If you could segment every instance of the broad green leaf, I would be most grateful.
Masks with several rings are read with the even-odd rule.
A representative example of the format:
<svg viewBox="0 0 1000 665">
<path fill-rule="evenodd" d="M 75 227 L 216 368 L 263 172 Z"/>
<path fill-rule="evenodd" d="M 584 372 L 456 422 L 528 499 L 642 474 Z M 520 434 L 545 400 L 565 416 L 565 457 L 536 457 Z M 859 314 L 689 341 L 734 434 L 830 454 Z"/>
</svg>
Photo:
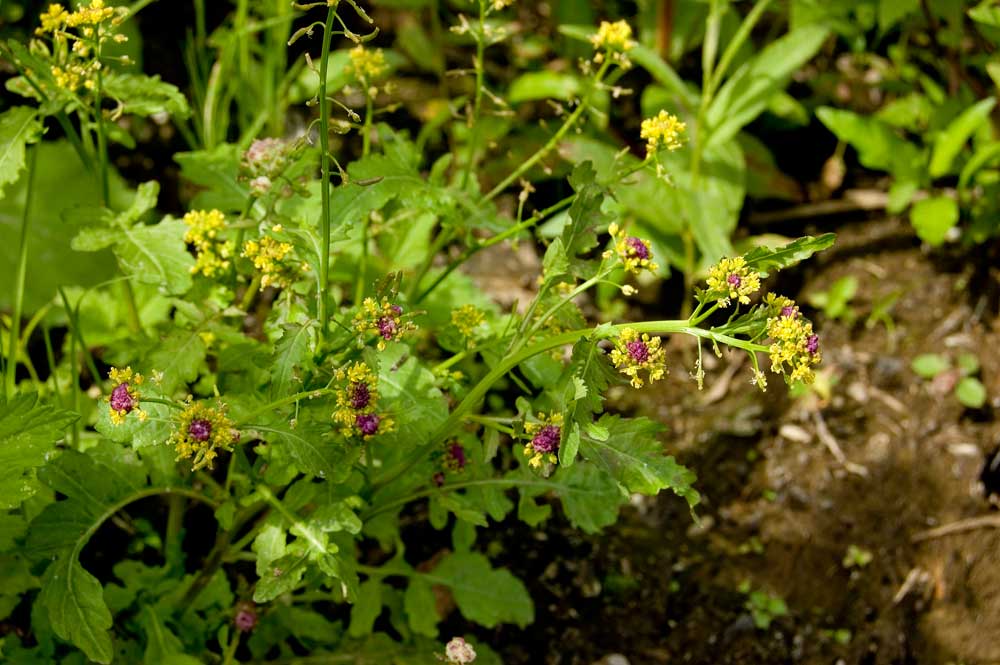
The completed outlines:
<svg viewBox="0 0 1000 665">
<path fill-rule="evenodd" d="M 283 594 L 291 592 L 298 588 L 307 570 L 308 553 L 298 551 L 282 557 L 271 562 L 267 569 L 260 577 L 254 589 L 253 600 L 258 603 L 267 603 Z"/>
<path fill-rule="evenodd" d="M 928 379 L 932 378 L 951 368 L 951 364 L 947 358 L 939 354 L 923 354 L 918 356 L 911 361 L 911 368 L 915 373 L 923 378 Z"/>
<path fill-rule="evenodd" d="M 350 624 L 348 630 L 349 635 L 356 638 L 363 637 L 371 633 L 375 622 L 382 610 L 382 592 L 383 586 L 380 578 L 370 578 L 360 585 L 357 599 L 351 608 L 350 617 Z"/>
<path fill-rule="evenodd" d="M 677 73 L 674 69 L 653 50 L 638 43 L 629 53 L 629 58 L 634 62 L 645 69 L 653 78 L 657 82 L 665 88 L 677 99 L 681 101 L 690 113 L 698 109 L 699 96 Z"/>
<path fill-rule="evenodd" d="M 976 6 L 966 11 L 969 17 L 978 23 L 995 28 L 1000 28 L 1000 6 L 998 6 L 991 0 L 984 0 Z"/>
<path fill-rule="evenodd" d="M 197 665 L 203 661 L 185 654 L 183 644 L 171 630 L 166 627 L 153 607 L 147 605 L 141 610 L 140 621 L 146 634 L 146 645 L 144 657 L 146 663 L 157 663 L 165 665 Z"/>
<path fill-rule="evenodd" d="M 970 352 L 960 353 L 957 359 L 957 365 L 964 375 L 969 376 L 978 373 L 981 365 L 977 355 Z"/>
<path fill-rule="evenodd" d="M 202 189 L 194 198 L 189 206 L 193 209 L 218 209 L 224 212 L 241 212 L 245 207 L 249 197 L 249 187 L 238 180 L 240 156 L 239 147 L 229 144 L 222 144 L 213 149 L 175 154 L 174 159 L 181 167 L 181 176 Z"/>
<path fill-rule="evenodd" d="M 98 206 L 102 204 L 100 190 L 95 177 L 84 168 L 74 150 L 64 141 L 42 141 L 33 149 L 37 151 L 28 240 L 28 278 L 25 291 L 25 310 L 27 314 L 58 297 L 57 287 L 68 285 L 92 286 L 113 276 L 116 271 L 110 252 L 84 254 L 72 250 L 69 244 L 79 229 L 63 218 L 63 212 L 74 206 Z M 22 215 L 25 204 L 27 178 L 22 178 L 16 184 L 8 186 L 5 197 L 0 202 L 0 273 L 5 281 L 16 272 Z M 133 198 L 120 176 L 112 169 L 110 176 L 112 207 L 119 209 L 128 208 Z M 13 289 L 0 289 L 0 307 L 10 307 Z"/>
<path fill-rule="evenodd" d="M 559 450 L 559 462 L 561 466 L 567 467 L 573 464 L 579 444 L 579 424 L 583 423 L 590 424 L 593 414 L 603 411 L 603 401 L 610 386 L 617 382 L 619 375 L 610 364 L 604 352 L 598 345 L 599 336 L 582 339 L 574 346 L 570 362 L 561 379 L 562 393 L 566 402 L 565 414 L 567 423 L 576 424 L 576 429 L 569 429 Z"/>
<path fill-rule="evenodd" d="M 29 107 L 20 106 L 11 108 L 0 115 L 0 198 L 3 198 L 3 189 L 7 184 L 17 181 L 25 164 L 26 154 L 26 146 L 38 140 L 42 130 L 42 124 L 35 110 Z"/>
<path fill-rule="evenodd" d="M 825 26 L 811 25 L 796 29 L 771 43 L 756 56 L 737 70 L 719 90 L 708 109 L 706 123 L 709 132 L 708 145 L 716 145 L 728 142 L 745 126 L 762 112 L 773 95 L 785 88 L 793 73 L 814 56 L 828 36 L 830 30 Z"/>
<path fill-rule="evenodd" d="M 432 589 L 431 584 L 421 577 L 411 577 L 404 595 L 404 607 L 410 628 L 417 634 L 432 637 L 437 637 L 438 633 L 437 625 L 440 620 L 437 610 L 437 601 Z"/>
<path fill-rule="evenodd" d="M 960 403 L 969 408 L 978 409 L 983 407 L 987 398 L 987 394 L 984 386 L 976 377 L 964 377 L 959 382 L 955 390 L 955 394 Z"/>
<path fill-rule="evenodd" d="M 312 320 L 303 324 L 285 326 L 281 337 L 276 344 L 275 353 L 271 366 L 271 399 L 278 399 L 300 391 L 302 386 L 302 373 L 312 366 L 312 359 L 316 343 L 316 329 Z"/>
<path fill-rule="evenodd" d="M 301 419 L 295 428 L 281 422 L 265 427 L 259 427 L 262 438 L 277 446 L 283 446 L 292 457 L 295 465 L 301 472 L 326 479 L 330 482 L 342 482 L 350 473 L 353 462 L 358 458 L 360 451 L 341 440 L 331 437 L 332 425 L 314 424 Z"/>
<path fill-rule="evenodd" d="M 491 629 L 501 623 L 514 623 L 524 628 L 534 620 L 534 606 L 524 584 L 505 569 L 493 569 L 485 556 L 477 553 L 465 552 L 448 555 L 426 578 L 430 581 L 444 584 L 451 588 L 459 609 L 466 618 Z"/>
<path fill-rule="evenodd" d="M 991 97 L 982 100 L 967 109 L 951 122 L 945 130 L 938 135 L 935 141 L 929 167 L 929 173 L 931 177 L 937 178 L 949 173 L 956 158 L 972 135 L 983 123 L 987 122 L 996 103 L 996 99 Z"/>
<path fill-rule="evenodd" d="M 112 616 L 105 603 L 101 583 L 83 568 L 77 560 L 75 552 L 66 552 L 60 556 L 47 569 L 44 577 L 42 590 L 38 599 L 40 606 L 46 609 L 53 629 L 58 636 L 70 642 L 82 650 L 90 659 L 99 663 L 111 663 L 114 653 L 110 630 L 112 626 Z"/>
<path fill-rule="evenodd" d="M 566 253 L 573 273 L 579 277 L 589 277 L 593 272 L 592 266 L 578 257 L 592 250 L 597 244 L 597 234 L 606 228 L 610 220 L 602 211 L 602 204 L 606 196 L 606 190 L 596 183 L 597 174 L 590 162 L 576 165 L 569 180 L 577 194 L 569 211 L 569 222 L 564 226 L 561 238 L 562 246 Z"/>
<path fill-rule="evenodd" d="M 557 99 L 569 101 L 579 96 L 581 89 L 581 84 L 579 78 L 572 74 L 547 70 L 523 73 L 511 83 L 508 93 L 508 101 L 512 104 L 544 99 Z"/>
<path fill-rule="evenodd" d="M 920 6 L 920 0 L 878 0 L 878 21 L 880 30 L 885 33 L 896 24 L 909 14 L 919 10 Z"/>
<path fill-rule="evenodd" d="M 195 260 L 187 250 L 183 240 L 187 225 L 181 220 L 168 217 L 156 225 L 138 225 L 131 228 L 122 228 L 114 250 L 124 273 L 134 276 L 140 282 L 159 286 L 162 293 L 178 295 L 185 293 L 191 288 L 192 282 L 191 270 Z"/>
<path fill-rule="evenodd" d="M 608 432 L 606 440 L 598 439 L 591 431 L 585 431 L 581 438 L 581 451 L 584 456 L 597 464 L 631 492 L 654 495 L 665 489 L 669 489 L 679 496 L 683 497 L 692 509 L 701 499 L 693 486 L 695 474 L 676 462 L 674 458 L 665 454 L 662 445 L 655 436 L 663 426 L 645 418 L 624 419 L 618 416 L 605 415 L 597 422 L 597 426 Z"/>
<path fill-rule="evenodd" d="M 779 247 L 774 248 L 766 247 L 758 247 L 745 254 L 744 258 L 748 266 L 766 276 L 772 271 L 777 271 L 792 266 L 833 245 L 837 235 L 831 233 L 827 233 L 820 236 L 804 236 Z"/>
<path fill-rule="evenodd" d="M 150 76 L 139 74 L 126 74 L 111 72 L 103 80 L 103 92 L 121 105 L 119 109 L 122 113 L 128 115 L 149 116 L 162 113 L 166 114 L 177 120 L 182 120 L 190 116 L 190 110 L 185 96 L 176 86 L 162 81 L 159 76 Z"/>
<path fill-rule="evenodd" d="M 919 238 L 932 246 L 937 246 L 943 243 L 948 233 L 959 222 L 959 207 L 955 200 L 946 196 L 938 196 L 921 200 L 913 205 L 910 212 L 910 220 Z"/>
<path fill-rule="evenodd" d="M 435 384 L 434 376 L 410 351 L 408 346 L 399 343 L 389 345 L 385 350 L 376 354 L 379 377 L 380 403 L 396 423 L 395 430 L 379 436 L 376 441 L 388 448 L 397 447 L 402 451 L 424 444 L 435 430 L 447 419 L 448 413 L 447 401 Z"/>
<path fill-rule="evenodd" d="M 900 137 L 890 125 L 874 117 L 856 114 L 850 111 L 836 109 L 828 107 L 820 107 L 816 112 L 817 116 L 825 126 L 841 140 L 851 145 L 858 153 L 859 160 L 863 166 L 870 168 L 889 172 L 898 178 L 909 180 L 917 179 L 925 163 L 926 156 L 917 146 Z"/>
<path fill-rule="evenodd" d="M 199 330 L 186 330 L 175 325 L 165 336 L 161 338 L 148 358 L 149 370 L 162 372 L 163 376 L 159 387 L 165 395 L 171 395 L 183 386 L 196 380 L 203 366 L 208 350 Z"/>
<path fill-rule="evenodd" d="M 41 404 L 36 393 L 25 393 L 14 397 L 9 401 L 0 400 L 0 509 L 14 509 L 39 489 L 34 481 L 34 469 L 45 464 L 64 432 L 78 417 L 75 413 L 59 409 L 51 405 Z"/>
<path fill-rule="evenodd" d="M 553 479 L 566 485 L 566 490 L 557 490 L 567 516 L 573 525 L 587 533 L 596 533 L 605 527 L 612 525 L 617 521 L 620 506 L 627 501 L 627 497 L 622 493 L 614 479 L 593 464 L 582 462 L 561 470 Z"/>
</svg>

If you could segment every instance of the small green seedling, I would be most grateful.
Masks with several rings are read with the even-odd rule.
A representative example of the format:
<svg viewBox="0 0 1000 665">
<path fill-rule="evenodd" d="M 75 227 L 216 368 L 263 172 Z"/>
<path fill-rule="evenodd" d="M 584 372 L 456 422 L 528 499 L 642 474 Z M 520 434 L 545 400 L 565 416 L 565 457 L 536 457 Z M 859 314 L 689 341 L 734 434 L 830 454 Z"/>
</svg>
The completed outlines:
<svg viewBox="0 0 1000 665">
<path fill-rule="evenodd" d="M 737 590 L 748 596 L 744 606 L 750 612 L 755 625 L 759 630 L 767 630 L 775 619 L 788 615 L 787 605 L 781 597 L 772 595 L 765 591 L 752 589 L 749 581 L 744 581 Z"/>
<path fill-rule="evenodd" d="M 847 569 L 856 568 L 863 568 L 869 565 L 872 561 L 874 557 L 872 551 L 850 544 L 842 562 L 843 567 Z"/>
<path fill-rule="evenodd" d="M 822 311 L 827 318 L 841 321 L 849 326 L 857 319 L 857 314 L 850 304 L 857 293 L 859 285 L 857 278 L 852 275 L 848 275 L 834 282 L 828 290 L 815 292 L 809 295 L 807 299 L 810 305 Z"/>
<path fill-rule="evenodd" d="M 978 357 L 969 351 L 958 355 L 956 366 L 953 367 L 949 358 L 941 354 L 925 354 L 915 357 L 911 364 L 911 369 L 922 378 L 936 381 L 950 373 L 955 378 L 953 393 L 958 401 L 968 408 L 977 409 L 982 408 L 986 401 L 987 396 L 985 388 L 982 383 L 976 376 L 980 370 L 980 363 Z"/>
</svg>

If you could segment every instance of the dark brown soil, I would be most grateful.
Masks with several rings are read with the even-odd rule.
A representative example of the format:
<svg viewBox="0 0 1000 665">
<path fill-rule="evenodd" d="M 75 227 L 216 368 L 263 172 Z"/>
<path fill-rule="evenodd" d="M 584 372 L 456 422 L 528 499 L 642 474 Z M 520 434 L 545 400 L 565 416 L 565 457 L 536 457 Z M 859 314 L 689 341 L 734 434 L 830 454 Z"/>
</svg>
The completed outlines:
<svg viewBox="0 0 1000 665">
<path fill-rule="evenodd" d="M 704 664 L 984 665 L 1000 662 L 1000 531 L 988 526 L 918 540 L 930 529 L 975 516 L 996 515 L 979 476 L 1000 443 L 1000 425 L 993 419 L 1000 394 L 1000 330 L 997 325 L 997 270 L 954 272 L 949 268 L 977 263 L 922 252 L 904 223 L 885 219 L 841 227 L 837 247 L 790 281 L 801 284 L 800 298 L 848 274 L 861 284 L 852 306 L 858 316 L 853 326 L 812 313 L 824 341 L 824 369 L 814 393 L 792 399 L 777 377 L 763 396 L 750 385 L 748 363 L 735 353 L 713 363 L 704 392 L 698 393 L 681 364 L 684 350 L 678 348 L 668 386 L 614 395 L 619 407 L 646 413 L 671 426 L 665 447 L 697 471 L 704 501 L 694 524 L 682 502 L 671 495 L 637 499 L 618 526 L 598 537 L 584 537 L 554 522 L 541 533 L 514 527 L 501 537 L 507 563 L 529 586 L 536 603 L 537 623 L 523 631 L 505 627 L 483 637 L 511 664 Z M 953 357 L 964 350 L 978 354 L 990 402 L 978 412 L 963 408 L 950 392 L 952 380 L 925 381 L 911 372 L 910 361 L 920 353 L 941 352 Z M 756 627 L 747 606 L 746 586 L 785 600 L 788 610 L 766 629 Z M 892 328 L 864 323 L 874 304 L 896 290 L 899 297 L 891 311 Z M 872 554 L 868 565 L 844 565 L 851 545 Z"/>
</svg>

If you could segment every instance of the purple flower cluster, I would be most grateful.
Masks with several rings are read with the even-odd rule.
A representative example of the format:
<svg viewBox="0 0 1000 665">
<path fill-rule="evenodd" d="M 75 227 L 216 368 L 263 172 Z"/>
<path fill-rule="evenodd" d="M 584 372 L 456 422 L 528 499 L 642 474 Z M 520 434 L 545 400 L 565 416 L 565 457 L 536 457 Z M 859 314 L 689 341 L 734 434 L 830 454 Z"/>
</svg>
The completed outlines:
<svg viewBox="0 0 1000 665">
<path fill-rule="evenodd" d="M 640 339 L 637 339 L 626 343 L 626 348 L 631 359 L 638 363 L 643 363 L 647 361 L 649 357 L 649 349 L 647 344 Z"/>
<path fill-rule="evenodd" d="M 554 452 L 558 449 L 561 439 L 561 427 L 554 425 L 546 425 L 532 438 L 531 445 L 534 450 L 539 453 L 550 453 Z"/>
<path fill-rule="evenodd" d="M 372 436 L 378 431 L 381 419 L 377 414 L 357 414 L 355 421 L 356 426 L 363 436 Z"/>
<path fill-rule="evenodd" d="M 110 396 L 109 403 L 112 410 L 126 414 L 131 412 L 136 406 L 135 401 L 130 391 L 130 386 L 128 382 L 123 382 L 114 388 Z"/>
<path fill-rule="evenodd" d="M 211 437 L 212 433 L 212 425 L 208 420 L 195 418 L 191 421 L 188 428 L 188 433 L 191 438 L 197 441 L 202 442 L 208 441 Z"/>
</svg>

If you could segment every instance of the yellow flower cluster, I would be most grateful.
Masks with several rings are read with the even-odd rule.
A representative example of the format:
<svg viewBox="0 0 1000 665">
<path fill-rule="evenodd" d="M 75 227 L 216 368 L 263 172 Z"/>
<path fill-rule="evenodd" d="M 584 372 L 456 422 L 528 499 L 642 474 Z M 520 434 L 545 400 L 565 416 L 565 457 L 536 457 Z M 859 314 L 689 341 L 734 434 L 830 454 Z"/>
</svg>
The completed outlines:
<svg viewBox="0 0 1000 665">
<path fill-rule="evenodd" d="M 660 267 L 652 260 L 653 256 L 649 242 L 634 236 L 629 236 L 625 230 L 620 228 L 617 223 L 612 223 L 608 229 L 614 243 L 613 253 L 610 249 L 603 254 L 604 258 L 610 258 L 616 253 L 627 271 L 637 275 L 644 269 L 655 273 Z"/>
<path fill-rule="evenodd" d="M 177 451 L 177 460 L 192 459 L 193 471 L 205 467 L 211 469 L 220 450 L 231 451 L 234 445 L 239 442 L 240 436 L 233 423 L 226 415 L 226 407 L 221 402 L 214 408 L 201 402 L 195 402 L 188 405 L 176 418 L 174 431 L 168 441 Z"/>
<path fill-rule="evenodd" d="M 632 39 L 632 29 L 625 19 L 614 22 L 602 21 L 599 26 L 598 31 L 589 38 L 595 49 L 602 50 L 624 52 L 633 48 L 636 44 Z"/>
<path fill-rule="evenodd" d="M 514 4 L 514 0 L 493 0 L 492 7 L 494 11 L 500 11 Z"/>
<path fill-rule="evenodd" d="M 471 304 L 467 304 L 452 311 L 451 316 L 451 324 L 466 338 L 472 338 L 477 328 L 485 322 L 485 315 L 480 309 Z"/>
<path fill-rule="evenodd" d="M 686 129 L 686 124 L 673 115 L 662 109 L 657 115 L 651 118 L 644 119 L 641 124 L 641 138 L 646 140 L 647 155 L 652 155 L 662 148 L 672 151 L 682 147 L 682 137 Z"/>
<path fill-rule="evenodd" d="M 610 353 L 611 360 L 617 369 L 630 378 L 631 385 L 635 388 L 640 388 L 644 385 L 644 381 L 639 375 L 639 371 L 645 371 L 650 384 L 662 379 L 667 373 L 665 361 L 665 351 L 661 347 L 661 339 L 657 337 L 650 337 L 647 333 L 640 334 L 633 328 L 624 328 L 615 342 L 615 347 Z"/>
<path fill-rule="evenodd" d="M 530 466 L 537 468 L 546 463 L 551 464 L 558 463 L 558 450 L 561 442 L 563 417 L 561 413 L 554 413 L 550 416 L 540 412 L 537 416 L 539 422 L 525 422 L 524 428 L 527 435 L 531 437 L 530 441 L 524 446 L 524 454 L 528 458 Z"/>
<path fill-rule="evenodd" d="M 342 434 L 349 437 L 358 432 L 360 416 L 374 415 L 379 397 L 378 386 L 378 377 L 366 363 L 356 362 L 346 368 L 341 368 L 336 371 L 335 378 L 340 385 L 336 393 L 337 407 L 333 414 L 334 421 L 340 425 Z M 384 419 L 380 419 L 380 428 L 384 431 L 385 427 L 391 424 Z"/>
<path fill-rule="evenodd" d="M 125 367 L 124 369 L 110 368 L 109 377 L 115 386 L 107 399 L 109 406 L 109 413 L 111 422 L 116 425 L 122 424 L 128 414 L 134 412 L 140 421 L 145 421 L 147 414 L 140 406 L 140 393 L 137 387 L 142 384 L 144 379 L 141 374 L 133 373 L 131 367 Z"/>
<path fill-rule="evenodd" d="M 815 377 L 813 367 L 821 363 L 821 354 L 819 348 L 819 337 L 815 334 L 811 323 L 800 314 L 794 303 L 786 298 L 773 299 L 775 305 L 781 305 L 776 315 L 767 319 L 767 333 L 772 341 L 769 352 L 773 372 L 785 374 L 789 381 L 800 381 L 811 384 Z"/>
<path fill-rule="evenodd" d="M 242 256 L 251 260 L 256 270 L 261 273 L 261 287 L 273 286 L 277 288 L 286 288 L 291 285 L 297 273 L 289 258 L 294 246 L 286 242 L 281 242 L 270 236 L 263 236 L 258 240 L 246 241 L 243 246 Z"/>
<path fill-rule="evenodd" d="M 365 85 L 380 79 L 389 69 L 382 49 L 366 49 L 363 45 L 359 45 L 349 51 L 352 72 L 357 79 Z"/>
<path fill-rule="evenodd" d="M 102 66 L 99 57 L 91 57 L 95 49 L 110 38 L 119 43 L 127 41 L 126 35 L 115 34 L 114 29 L 129 15 L 126 7 L 107 7 L 102 0 L 91 0 L 90 4 L 80 7 L 77 11 L 69 12 L 59 3 L 50 4 L 40 17 L 40 25 L 35 32 L 40 36 L 50 34 L 55 46 L 56 60 L 49 66 L 57 87 L 73 92 L 81 88 L 91 90 L 95 88 L 96 75 Z M 72 41 L 72 48 L 68 50 L 64 47 L 68 41 Z M 111 26 L 105 27 L 101 25 L 109 21 Z M 77 33 L 69 31 L 77 28 Z"/>
<path fill-rule="evenodd" d="M 384 350 L 388 341 L 399 340 L 405 333 L 417 328 L 412 322 L 404 319 L 402 307 L 391 303 L 388 298 L 383 297 L 380 302 L 370 297 L 364 299 L 361 308 L 355 315 L 352 322 L 353 329 L 359 334 L 358 341 L 360 345 L 364 345 L 366 334 L 376 334 L 379 338 L 377 345 L 378 350 Z"/>
<path fill-rule="evenodd" d="M 733 299 L 743 305 L 750 304 L 750 297 L 760 289 L 760 276 L 759 272 L 750 268 L 742 256 L 731 258 L 725 258 L 710 269 L 707 281 L 708 291 L 713 297 L 718 295 L 717 304 L 722 308 L 728 307 Z"/>
<path fill-rule="evenodd" d="M 202 274 L 207 277 L 213 277 L 216 273 L 228 270 L 231 264 L 230 259 L 234 251 L 234 242 L 220 239 L 218 235 L 226 229 L 226 219 L 221 211 L 215 209 L 208 211 L 189 211 L 182 220 L 187 224 L 188 228 L 184 236 L 184 242 L 194 246 L 196 253 L 196 263 L 191 269 L 191 273 Z"/>
</svg>

